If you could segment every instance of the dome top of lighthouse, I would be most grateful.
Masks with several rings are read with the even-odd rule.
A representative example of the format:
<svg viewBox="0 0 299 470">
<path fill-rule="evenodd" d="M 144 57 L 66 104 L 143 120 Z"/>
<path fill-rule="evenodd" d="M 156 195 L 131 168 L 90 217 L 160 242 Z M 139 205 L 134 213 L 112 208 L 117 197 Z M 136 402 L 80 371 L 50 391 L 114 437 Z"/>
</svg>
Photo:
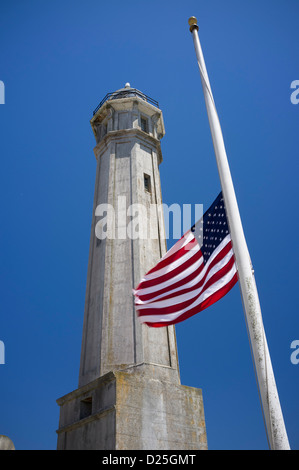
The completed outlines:
<svg viewBox="0 0 299 470">
<path fill-rule="evenodd" d="M 127 82 L 123 88 L 119 89 L 114 92 L 110 93 L 107 94 L 98 106 L 93 113 L 94 116 L 96 113 L 106 101 L 110 100 L 114 100 L 126 98 L 130 98 L 135 96 L 158 108 L 159 108 L 159 103 L 155 100 L 149 97 L 139 90 L 135 88 L 132 88 L 129 82 Z"/>
<path fill-rule="evenodd" d="M 146 101 L 147 101 L 146 96 L 145 94 L 140 91 L 134 88 L 132 88 L 129 82 L 127 82 L 124 87 L 118 90 L 117 90 L 113 93 L 111 95 L 108 99 L 117 99 L 130 97 L 137 96 Z"/>
</svg>

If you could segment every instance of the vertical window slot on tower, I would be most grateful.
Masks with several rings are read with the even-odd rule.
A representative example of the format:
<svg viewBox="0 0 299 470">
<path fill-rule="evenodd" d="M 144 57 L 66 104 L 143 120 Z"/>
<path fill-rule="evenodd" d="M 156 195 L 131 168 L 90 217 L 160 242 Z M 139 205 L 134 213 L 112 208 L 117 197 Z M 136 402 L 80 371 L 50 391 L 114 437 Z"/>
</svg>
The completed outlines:
<svg viewBox="0 0 299 470">
<path fill-rule="evenodd" d="M 146 118 L 145 117 L 141 117 L 141 130 L 148 133 L 148 123 Z"/>
<path fill-rule="evenodd" d="M 145 189 L 147 192 L 151 192 L 151 183 L 150 176 L 146 174 L 144 174 L 144 185 Z"/>
</svg>

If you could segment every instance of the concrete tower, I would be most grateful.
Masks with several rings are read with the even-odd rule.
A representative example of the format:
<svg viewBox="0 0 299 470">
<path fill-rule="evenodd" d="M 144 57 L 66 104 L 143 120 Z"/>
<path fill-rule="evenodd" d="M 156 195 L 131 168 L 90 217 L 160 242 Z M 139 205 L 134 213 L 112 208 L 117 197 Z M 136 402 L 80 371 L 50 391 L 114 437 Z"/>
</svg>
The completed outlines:
<svg viewBox="0 0 299 470">
<path fill-rule="evenodd" d="M 205 425 L 201 390 L 180 385 L 180 380 L 174 327 L 152 328 L 139 323 L 134 308 L 132 289 L 136 287 L 143 275 L 159 261 L 166 251 L 159 170 L 159 165 L 162 161 L 160 142 L 165 133 L 162 113 L 155 101 L 126 84 L 124 88 L 106 96 L 95 111 L 91 123 L 96 140 L 95 153 L 97 164 L 86 295 L 80 368 L 78 389 L 57 400 L 60 410 L 58 437 L 58 449 L 78 449 L 133 450 L 185 449 L 190 450 L 207 448 Z"/>
</svg>

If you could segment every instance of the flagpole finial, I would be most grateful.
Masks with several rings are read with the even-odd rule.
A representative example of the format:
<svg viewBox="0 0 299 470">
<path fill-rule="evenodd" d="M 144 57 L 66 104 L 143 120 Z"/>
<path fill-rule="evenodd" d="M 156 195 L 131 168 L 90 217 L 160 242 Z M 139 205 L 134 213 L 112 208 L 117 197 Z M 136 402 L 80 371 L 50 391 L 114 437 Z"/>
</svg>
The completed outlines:
<svg viewBox="0 0 299 470">
<path fill-rule="evenodd" d="M 198 30 L 199 28 L 197 24 L 197 20 L 196 17 L 193 16 L 189 18 L 188 23 L 190 27 L 190 29 L 189 27 L 191 34 L 193 30 L 194 29 Z"/>
</svg>

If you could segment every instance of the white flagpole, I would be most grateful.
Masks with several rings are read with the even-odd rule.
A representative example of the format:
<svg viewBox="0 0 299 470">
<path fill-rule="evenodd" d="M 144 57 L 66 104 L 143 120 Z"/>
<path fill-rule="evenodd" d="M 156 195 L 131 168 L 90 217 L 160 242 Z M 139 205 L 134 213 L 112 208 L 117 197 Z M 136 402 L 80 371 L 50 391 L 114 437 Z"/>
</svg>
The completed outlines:
<svg viewBox="0 0 299 470">
<path fill-rule="evenodd" d="M 196 18 L 192 17 L 188 20 L 192 35 L 202 82 L 203 90 L 216 158 L 229 226 L 238 274 L 241 293 L 249 338 L 264 418 L 269 445 L 271 450 L 289 450 L 290 448 L 280 404 L 263 324 L 259 300 L 250 258 L 243 230 L 227 157 L 221 129 L 211 89 L 198 34 L 198 27 Z"/>
</svg>

